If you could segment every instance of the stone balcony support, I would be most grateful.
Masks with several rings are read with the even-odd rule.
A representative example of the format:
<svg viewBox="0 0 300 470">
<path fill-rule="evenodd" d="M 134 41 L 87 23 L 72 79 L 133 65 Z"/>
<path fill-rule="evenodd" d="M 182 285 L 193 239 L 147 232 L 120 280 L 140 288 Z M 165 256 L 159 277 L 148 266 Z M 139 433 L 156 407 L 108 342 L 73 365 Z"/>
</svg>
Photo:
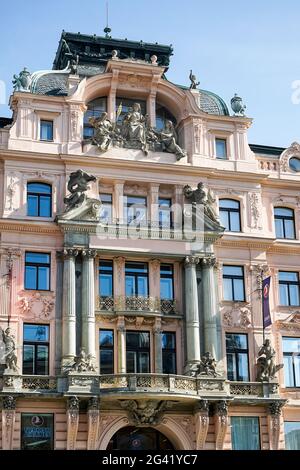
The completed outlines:
<svg viewBox="0 0 300 470">
<path fill-rule="evenodd" d="M 200 364 L 200 327 L 199 322 L 198 299 L 196 266 L 199 262 L 199 258 L 194 256 L 187 256 L 185 260 L 185 293 L 186 315 L 186 332 L 187 358 L 187 370 L 194 364 Z"/>
<path fill-rule="evenodd" d="M 68 399 L 67 408 L 67 450 L 76 450 L 76 443 L 78 430 L 79 420 L 79 399 L 75 396 L 73 396 Z"/>
<path fill-rule="evenodd" d="M 63 355 L 62 362 L 62 367 L 72 364 L 75 356 L 76 356 L 76 298 L 75 275 L 75 259 L 78 254 L 78 251 L 73 249 L 68 249 L 64 251 L 63 289 L 63 322 L 62 328 L 63 334 L 62 351 Z"/>
<path fill-rule="evenodd" d="M 94 286 L 95 282 L 94 277 L 94 259 L 96 255 L 96 250 L 86 249 L 88 250 L 83 250 L 82 255 L 83 262 L 82 263 L 82 347 L 87 355 L 95 359 L 96 354 L 95 351 L 95 297 Z"/>
<path fill-rule="evenodd" d="M 16 399 L 12 396 L 4 396 L 2 400 L 3 400 L 2 413 L 2 450 L 13 450 L 13 437 L 15 421 L 15 417 Z"/>
<path fill-rule="evenodd" d="M 96 450 L 99 428 L 100 419 L 99 402 L 99 397 L 91 397 L 88 404 L 88 431 L 87 446 L 87 450 Z"/>
</svg>

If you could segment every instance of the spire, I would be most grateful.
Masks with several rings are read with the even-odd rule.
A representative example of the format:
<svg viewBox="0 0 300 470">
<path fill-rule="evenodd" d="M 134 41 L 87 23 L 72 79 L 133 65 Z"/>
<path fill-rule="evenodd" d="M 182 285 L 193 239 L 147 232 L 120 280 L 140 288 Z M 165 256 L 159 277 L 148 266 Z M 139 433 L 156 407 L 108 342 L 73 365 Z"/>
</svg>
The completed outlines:
<svg viewBox="0 0 300 470">
<path fill-rule="evenodd" d="M 105 36 L 106 38 L 110 38 L 109 33 L 111 32 L 111 28 L 109 26 L 109 4 L 107 0 L 106 5 L 106 27 L 104 29 Z"/>
</svg>

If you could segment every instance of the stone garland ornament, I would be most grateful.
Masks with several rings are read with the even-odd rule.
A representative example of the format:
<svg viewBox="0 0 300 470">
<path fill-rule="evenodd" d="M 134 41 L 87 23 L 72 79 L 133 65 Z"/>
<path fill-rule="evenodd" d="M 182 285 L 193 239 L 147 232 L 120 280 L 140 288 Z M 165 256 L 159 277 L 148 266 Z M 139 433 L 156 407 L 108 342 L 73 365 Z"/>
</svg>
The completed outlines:
<svg viewBox="0 0 300 470">
<path fill-rule="evenodd" d="M 89 121 L 94 130 L 94 135 L 91 140 L 92 145 L 97 146 L 100 151 L 104 152 L 108 150 L 110 146 L 137 149 L 143 151 L 146 156 L 150 151 L 159 151 L 176 154 L 177 161 L 187 156 L 186 151 L 181 148 L 177 143 L 178 137 L 172 121 L 166 119 L 165 125 L 163 130 L 159 131 L 150 126 L 148 115 L 144 116 L 141 111 L 141 107 L 139 103 L 134 103 L 132 108 L 126 113 L 121 122 L 118 121 L 122 113 L 122 104 L 118 107 L 116 122 L 112 123 L 108 118 L 108 114 L 105 112 L 98 118 L 90 118 Z"/>
<path fill-rule="evenodd" d="M 258 353 L 257 366 L 257 381 L 267 381 L 271 380 L 275 378 L 276 374 L 283 366 L 283 364 L 276 365 L 274 359 L 276 355 L 276 351 L 271 345 L 269 339 L 266 339 L 263 344 Z"/>
</svg>

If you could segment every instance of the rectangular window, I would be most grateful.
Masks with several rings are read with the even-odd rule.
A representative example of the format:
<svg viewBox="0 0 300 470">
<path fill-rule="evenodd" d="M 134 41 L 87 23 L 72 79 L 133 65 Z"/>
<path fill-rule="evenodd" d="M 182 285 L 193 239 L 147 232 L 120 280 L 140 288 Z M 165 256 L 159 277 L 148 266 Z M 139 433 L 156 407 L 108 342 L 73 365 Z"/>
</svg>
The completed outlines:
<svg viewBox="0 0 300 470">
<path fill-rule="evenodd" d="M 284 422 L 285 442 L 285 446 L 286 450 L 300 450 L 300 422 Z"/>
<path fill-rule="evenodd" d="M 232 449 L 235 450 L 260 450 L 260 440 L 259 421 L 259 417 L 231 417 L 231 427 Z"/>
<path fill-rule="evenodd" d="M 295 239 L 295 229 L 294 212 L 292 209 L 281 207 L 275 207 L 274 210 L 275 222 L 275 226 L 276 238 L 289 239 Z"/>
<path fill-rule="evenodd" d="M 299 275 L 297 272 L 293 272 L 279 271 L 279 281 L 280 301 L 280 305 L 285 306 L 299 306 Z"/>
<path fill-rule="evenodd" d="M 30 290 L 50 290 L 50 254 L 40 253 L 27 252 L 25 255 L 25 289 Z"/>
<path fill-rule="evenodd" d="M 173 300 L 174 298 L 174 283 L 173 266 L 171 265 L 165 264 L 161 264 L 160 269 L 160 296 L 162 300 Z"/>
<path fill-rule="evenodd" d="M 287 337 L 283 337 L 283 351 L 284 367 L 285 387 L 300 387 L 300 338 Z"/>
<path fill-rule="evenodd" d="M 227 366 L 227 374 L 228 380 L 237 381 L 249 381 L 248 353 L 248 339 L 247 334 L 230 333 L 226 333 L 226 344 Z"/>
<path fill-rule="evenodd" d="M 40 140 L 47 141 L 53 141 L 53 121 L 45 120 L 41 120 L 40 123 Z"/>
<path fill-rule="evenodd" d="M 100 354 L 100 374 L 114 374 L 114 332 L 111 330 L 100 330 L 99 340 Z"/>
<path fill-rule="evenodd" d="M 100 260 L 99 267 L 99 293 L 100 297 L 112 297 L 113 295 L 113 261 Z"/>
<path fill-rule="evenodd" d="M 27 184 L 27 215 L 35 217 L 52 217 L 52 187 L 47 184 L 36 182 L 32 182 Z"/>
<path fill-rule="evenodd" d="M 160 198 L 159 199 L 159 227 L 161 228 L 165 228 L 169 229 L 173 227 L 172 213 L 171 211 L 172 203 L 172 199 Z"/>
<path fill-rule="evenodd" d="M 54 450 L 54 414 L 41 414 L 21 413 L 21 450 Z"/>
<path fill-rule="evenodd" d="M 141 263 L 127 262 L 125 265 L 125 291 L 127 297 L 137 297 L 139 296 L 144 297 L 148 297 L 148 263 Z"/>
<path fill-rule="evenodd" d="M 49 325 L 24 324 L 23 333 L 23 375 L 49 375 Z"/>
<path fill-rule="evenodd" d="M 229 199 L 220 199 L 219 204 L 219 211 L 221 226 L 225 227 L 226 231 L 239 232 L 241 231 L 240 208 L 240 202 L 235 200 Z"/>
<path fill-rule="evenodd" d="M 164 332 L 162 334 L 162 349 L 163 371 L 164 374 L 176 374 L 176 333 Z"/>
<path fill-rule="evenodd" d="M 245 301 L 244 276 L 244 272 L 243 267 L 239 266 L 235 266 L 223 265 L 223 296 L 224 300 L 231 301 Z"/>
<path fill-rule="evenodd" d="M 227 159 L 227 144 L 226 139 L 224 139 L 216 138 L 215 141 L 216 151 L 216 155 L 217 159 Z"/>
<path fill-rule="evenodd" d="M 138 196 L 124 196 L 124 215 L 125 223 L 134 225 L 147 226 L 147 198 Z"/>
<path fill-rule="evenodd" d="M 127 368 L 126 366 L 127 373 L 150 373 L 150 336 L 148 332 L 132 332 L 128 331 L 126 334 L 126 360 Z"/>
<path fill-rule="evenodd" d="M 110 223 L 111 223 L 112 219 L 112 205 L 113 203 L 112 194 L 100 194 L 100 199 L 102 204 L 100 214 L 100 218 L 101 222 Z"/>
</svg>

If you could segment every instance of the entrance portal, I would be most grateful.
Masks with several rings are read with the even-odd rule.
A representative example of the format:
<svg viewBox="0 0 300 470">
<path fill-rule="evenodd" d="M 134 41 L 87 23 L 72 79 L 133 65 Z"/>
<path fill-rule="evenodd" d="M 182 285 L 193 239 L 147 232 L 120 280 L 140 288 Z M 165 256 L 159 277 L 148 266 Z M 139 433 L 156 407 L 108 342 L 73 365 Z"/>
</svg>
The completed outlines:
<svg viewBox="0 0 300 470">
<path fill-rule="evenodd" d="M 111 451 L 114 450 L 174 450 L 174 448 L 170 441 L 160 432 L 152 428 L 145 428 L 127 427 L 118 431 L 109 442 L 107 449 Z"/>
</svg>

